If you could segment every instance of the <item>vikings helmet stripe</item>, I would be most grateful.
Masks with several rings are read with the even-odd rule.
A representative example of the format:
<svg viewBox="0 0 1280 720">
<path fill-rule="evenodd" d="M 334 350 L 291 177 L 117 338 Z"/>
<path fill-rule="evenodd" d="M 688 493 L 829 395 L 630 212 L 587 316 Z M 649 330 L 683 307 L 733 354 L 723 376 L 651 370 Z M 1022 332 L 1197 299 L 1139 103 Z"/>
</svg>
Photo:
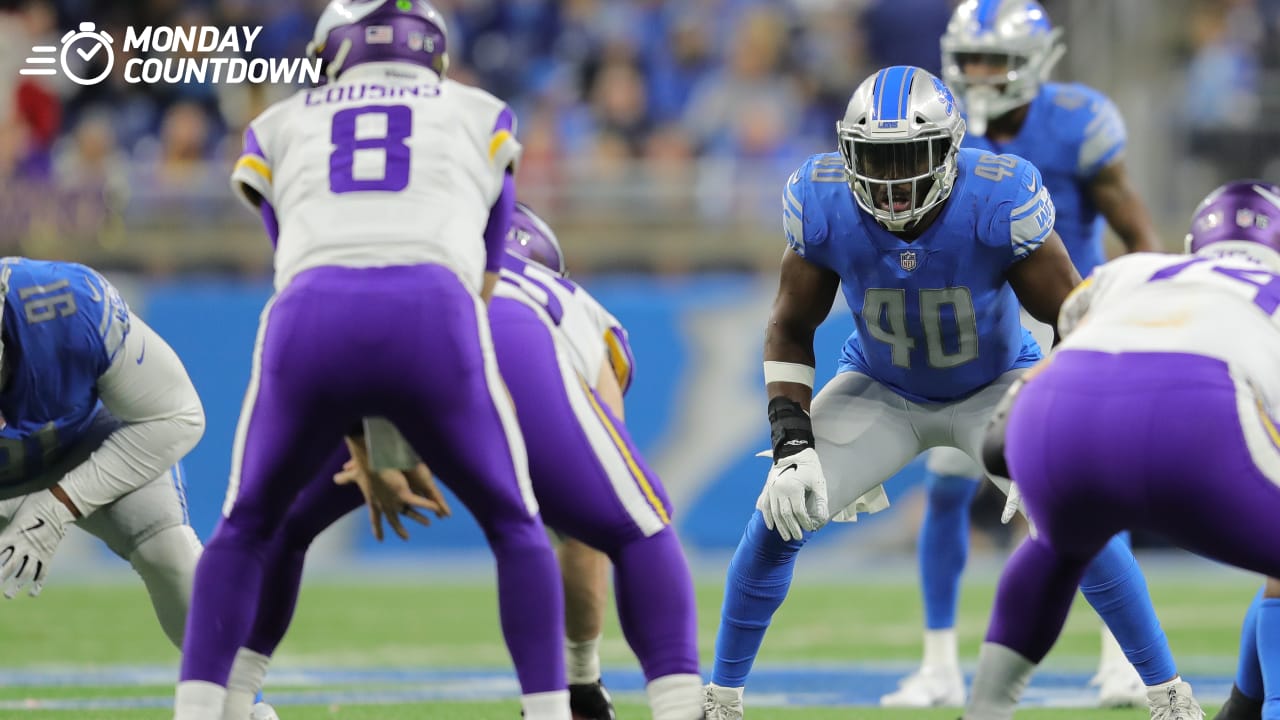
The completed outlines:
<svg viewBox="0 0 1280 720">
<path fill-rule="evenodd" d="M 1003 0 L 979 0 L 976 16 L 981 30 L 992 30 Z"/>
<path fill-rule="evenodd" d="M 905 115 L 907 100 L 916 68 L 907 66 L 894 66 L 878 72 L 873 93 L 875 97 L 875 120 L 901 120 Z"/>
</svg>

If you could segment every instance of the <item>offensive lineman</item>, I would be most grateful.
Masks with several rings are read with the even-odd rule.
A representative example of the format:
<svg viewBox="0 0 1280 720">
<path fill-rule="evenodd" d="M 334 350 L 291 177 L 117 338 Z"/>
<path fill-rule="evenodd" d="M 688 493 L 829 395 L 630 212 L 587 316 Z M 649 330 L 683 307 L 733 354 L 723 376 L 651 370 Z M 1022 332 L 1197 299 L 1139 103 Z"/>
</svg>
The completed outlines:
<svg viewBox="0 0 1280 720">
<path fill-rule="evenodd" d="M 524 445 L 496 365 L 484 305 L 496 281 L 515 196 L 513 166 L 520 152 L 511 111 L 486 92 L 443 78 L 448 60 L 444 22 L 427 0 L 333 1 L 320 16 L 308 54 L 323 61 L 326 84 L 299 93 L 271 107 L 251 123 L 232 180 L 236 192 L 259 210 L 276 247 L 276 294 L 264 309 L 235 445 L 225 515 L 199 563 L 175 705 L 175 720 L 220 720 L 234 657 L 251 632 L 268 548 L 295 497 L 364 416 L 389 418 L 476 516 L 496 557 L 501 625 L 521 683 L 524 715 L 530 720 L 569 720 L 563 656 L 563 599 L 555 559 L 529 485 Z"/>
</svg>

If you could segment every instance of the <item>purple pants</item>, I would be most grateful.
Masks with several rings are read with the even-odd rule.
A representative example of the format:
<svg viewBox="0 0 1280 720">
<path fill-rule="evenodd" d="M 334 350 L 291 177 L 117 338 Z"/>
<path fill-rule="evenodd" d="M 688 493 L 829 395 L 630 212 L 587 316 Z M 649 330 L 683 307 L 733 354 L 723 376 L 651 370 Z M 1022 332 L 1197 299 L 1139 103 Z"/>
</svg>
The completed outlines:
<svg viewBox="0 0 1280 720">
<path fill-rule="evenodd" d="M 1011 409 L 1004 453 L 1037 533 L 1015 551 L 1002 576 L 987 638 L 1036 660 L 1056 641 L 1085 566 L 1115 533 L 1135 529 L 1160 533 L 1179 546 L 1218 561 L 1274 577 L 1280 569 L 1280 470 L 1280 435 L 1248 387 L 1235 383 L 1224 362 L 1191 354 L 1061 351 L 1023 389 Z"/>
<path fill-rule="evenodd" d="M 448 268 L 422 265 L 364 269 L 321 267 L 304 272 L 270 302 L 262 317 L 251 378 L 233 452 L 231 487 L 223 517 L 198 566 L 185 639 L 181 678 L 225 685 L 234 655 L 250 634 L 263 584 L 264 559 L 289 511 L 305 486 L 332 462 L 334 450 L 364 416 L 385 416 L 397 425 L 415 449 L 477 518 L 496 556 L 501 624 L 525 694 L 563 689 L 563 598 L 555 557 L 541 525 L 524 464 L 524 446 L 493 357 L 487 321 L 476 298 Z"/>
<path fill-rule="evenodd" d="M 499 365 L 508 384 L 528 446 L 530 473 L 546 524 L 608 554 L 615 565 L 615 585 L 621 626 L 648 679 L 698 672 L 695 605 L 690 573 L 670 521 L 670 503 L 662 486 L 632 444 L 625 429 L 578 376 L 567 357 L 558 353 L 551 335 L 533 311 L 515 301 L 495 297 L 490 313 Z M 343 451 L 332 456 L 324 472 L 305 489 L 287 516 L 268 562 L 273 583 L 263 586 L 257 618 L 247 648 L 271 656 L 286 631 L 296 600 L 306 548 L 322 530 L 363 502 L 358 490 L 333 485 L 330 478 L 346 457 Z"/>
</svg>

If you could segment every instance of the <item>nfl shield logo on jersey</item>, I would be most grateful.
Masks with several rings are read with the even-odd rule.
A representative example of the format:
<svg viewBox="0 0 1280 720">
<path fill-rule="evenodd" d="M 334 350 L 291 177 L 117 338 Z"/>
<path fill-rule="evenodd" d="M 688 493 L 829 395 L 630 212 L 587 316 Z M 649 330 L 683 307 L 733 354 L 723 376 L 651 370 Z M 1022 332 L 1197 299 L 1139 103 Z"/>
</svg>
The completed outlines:
<svg viewBox="0 0 1280 720">
<path fill-rule="evenodd" d="M 899 259 L 900 267 L 904 270 L 910 272 L 917 268 L 918 264 L 917 257 L 917 253 L 914 251 L 901 251 Z"/>
</svg>

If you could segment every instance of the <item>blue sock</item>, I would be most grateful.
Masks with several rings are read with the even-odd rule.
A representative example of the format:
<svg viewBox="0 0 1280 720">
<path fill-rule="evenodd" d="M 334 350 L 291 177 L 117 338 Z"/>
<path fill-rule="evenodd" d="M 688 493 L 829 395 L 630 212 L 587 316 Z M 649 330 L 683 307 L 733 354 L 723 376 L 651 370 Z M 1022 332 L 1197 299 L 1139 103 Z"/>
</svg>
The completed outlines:
<svg viewBox="0 0 1280 720">
<path fill-rule="evenodd" d="M 969 544 L 969 523 L 971 502 L 981 483 L 976 479 L 960 476 L 941 476 L 929 470 L 924 478 L 928 491 L 927 504 L 918 544 L 918 558 L 924 604 L 926 628 L 930 630 L 952 629 L 955 625 L 961 575 L 966 563 Z"/>
<path fill-rule="evenodd" d="M 1256 615 L 1257 633 L 1257 651 L 1264 687 L 1266 688 L 1262 716 L 1264 720 L 1280 720 L 1280 598 L 1263 597 L 1259 602 Z"/>
<path fill-rule="evenodd" d="M 1235 684 L 1239 691 L 1247 697 L 1256 700 L 1263 700 L 1265 691 L 1259 654 L 1258 633 L 1258 615 L 1260 606 L 1263 601 L 1263 589 L 1260 589 L 1249 606 L 1242 625 L 1238 665 Z"/>
<path fill-rule="evenodd" d="M 1127 534 L 1118 534 L 1110 540 L 1087 567 L 1080 588 L 1085 597 L 1114 635 L 1125 654 L 1148 686 L 1168 681 L 1176 675 L 1176 666 L 1163 631 L 1153 608 L 1145 580 L 1128 545 Z"/>
<path fill-rule="evenodd" d="M 255 697 L 254 702 L 255 704 L 263 702 L 263 692 L 259 691 Z"/>
<path fill-rule="evenodd" d="M 768 530 L 760 512 L 756 511 L 752 515 L 736 550 L 728 570 L 720 624 L 716 640 L 712 682 L 722 687 L 740 687 L 744 686 L 773 615 L 786 597 L 793 574 L 795 557 L 804 541 L 783 541 L 777 532 Z"/>
</svg>

